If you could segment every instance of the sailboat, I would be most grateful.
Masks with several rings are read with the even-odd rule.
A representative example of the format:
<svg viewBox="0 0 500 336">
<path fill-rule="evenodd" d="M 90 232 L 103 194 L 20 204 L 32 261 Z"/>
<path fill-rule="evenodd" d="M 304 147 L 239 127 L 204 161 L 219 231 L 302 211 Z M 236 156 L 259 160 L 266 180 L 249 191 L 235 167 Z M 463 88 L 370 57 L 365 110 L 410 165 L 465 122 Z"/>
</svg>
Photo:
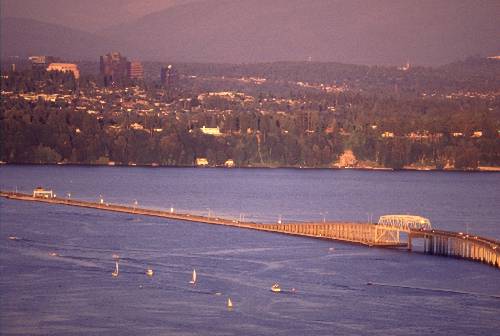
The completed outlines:
<svg viewBox="0 0 500 336">
<path fill-rule="evenodd" d="M 117 277 L 119 274 L 119 268 L 118 261 L 115 261 L 115 270 L 116 271 L 112 272 L 112 276 L 115 277 Z"/>
<path fill-rule="evenodd" d="M 196 282 L 197 277 L 195 269 L 193 269 L 192 278 L 192 280 L 188 283 L 192 284 L 195 284 Z"/>
<path fill-rule="evenodd" d="M 227 305 L 227 306 L 229 309 L 233 308 L 233 306 L 232 302 L 230 298 L 228 298 Z"/>
</svg>

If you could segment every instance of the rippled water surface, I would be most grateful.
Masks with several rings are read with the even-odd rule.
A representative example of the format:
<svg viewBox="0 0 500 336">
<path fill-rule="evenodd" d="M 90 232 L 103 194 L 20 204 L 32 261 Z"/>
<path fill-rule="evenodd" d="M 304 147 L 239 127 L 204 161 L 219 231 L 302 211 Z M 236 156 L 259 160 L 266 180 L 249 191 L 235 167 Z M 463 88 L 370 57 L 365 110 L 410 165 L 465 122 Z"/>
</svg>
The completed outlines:
<svg viewBox="0 0 500 336">
<path fill-rule="evenodd" d="M 493 335 L 500 331 L 500 270 L 482 264 L 453 259 L 254 231 L 85 209 L 0 199 L 0 332 L 6 335 L 109 335 L 237 335 L 407 335 L 438 334 Z M 38 166 L 2 166 L 0 170 L 0 188 L 29 192 L 38 185 L 52 188 L 60 196 L 96 201 L 102 195 L 106 202 L 130 204 L 154 208 L 170 208 L 197 213 L 262 221 L 290 220 L 346 220 L 365 221 L 389 213 L 419 214 L 430 218 L 435 227 L 500 238 L 500 174 L 474 173 L 337 171 L 333 170 L 243 169 L 200 169 Z M 116 279 L 110 275 L 114 268 L 113 254 L 120 255 L 120 274 Z M 278 281 L 285 291 L 280 294 L 271 293 L 269 287 Z M 188 283 L 193 269 L 197 271 L 199 281 L 194 287 Z M 151 279 L 144 274 L 149 266 L 156 272 Z M 229 297 L 235 306 L 229 311 L 225 304 Z"/>
</svg>

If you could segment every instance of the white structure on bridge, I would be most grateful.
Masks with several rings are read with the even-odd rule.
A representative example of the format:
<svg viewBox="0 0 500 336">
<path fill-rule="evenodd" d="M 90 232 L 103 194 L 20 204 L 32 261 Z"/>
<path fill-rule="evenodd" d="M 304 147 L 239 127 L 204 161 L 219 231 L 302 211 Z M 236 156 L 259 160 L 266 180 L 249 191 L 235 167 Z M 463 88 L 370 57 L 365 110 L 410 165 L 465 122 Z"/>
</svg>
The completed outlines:
<svg viewBox="0 0 500 336">
<path fill-rule="evenodd" d="M 411 229 L 416 230 L 427 230 L 432 229 L 431 225 L 430 220 L 424 217 L 412 215 L 385 215 L 380 217 L 377 225 L 394 228 L 399 231 L 409 232 Z"/>
<path fill-rule="evenodd" d="M 36 198 L 36 197 L 41 198 L 52 198 L 54 197 L 53 192 L 52 190 L 45 190 L 45 189 L 41 187 L 37 187 L 37 188 L 33 190 L 33 197 Z"/>
</svg>

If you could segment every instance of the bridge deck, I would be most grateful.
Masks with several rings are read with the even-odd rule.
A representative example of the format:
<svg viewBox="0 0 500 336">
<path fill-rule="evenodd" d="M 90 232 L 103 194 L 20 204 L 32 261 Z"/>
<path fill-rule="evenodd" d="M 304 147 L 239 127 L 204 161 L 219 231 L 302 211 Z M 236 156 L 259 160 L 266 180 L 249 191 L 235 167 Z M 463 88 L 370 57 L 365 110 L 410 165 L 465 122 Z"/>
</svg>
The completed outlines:
<svg viewBox="0 0 500 336">
<path fill-rule="evenodd" d="M 115 204 L 92 202 L 60 198 L 39 198 L 26 194 L 1 191 L 0 196 L 17 200 L 41 202 L 52 204 L 67 205 L 111 211 L 159 217 L 178 220 L 237 227 L 285 234 L 323 239 L 335 240 L 369 246 L 386 247 L 406 247 L 408 244 L 393 241 L 381 240 L 375 240 L 374 237 L 377 226 L 373 224 L 349 222 L 323 222 L 319 223 L 311 222 L 299 222 L 282 224 L 270 223 L 259 223 L 244 221 L 232 220 L 224 218 L 202 216 L 186 213 L 173 212 L 143 208 Z"/>
<path fill-rule="evenodd" d="M 492 239 L 468 235 L 462 233 L 438 230 L 419 230 L 411 229 L 407 231 L 392 227 L 367 223 L 343 222 L 323 222 L 279 223 L 259 223 L 196 215 L 120 205 L 56 198 L 37 198 L 26 194 L 0 191 L 0 196 L 17 200 L 42 202 L 53 204 L 67 205 L 111 211 L 166 218 L 170 219 L 236 227 L 284 234 L 322 239 L 326 239 L 377 247 L 406 248 L 411 251 L 414 239 L 424 239 L 424 252 L 429 254 L 458 257 L 487 263 L 500 268 L 500 242 Z M 400 242 L 400 232 L 408 233 L 408 242 Z"/>
</svg>

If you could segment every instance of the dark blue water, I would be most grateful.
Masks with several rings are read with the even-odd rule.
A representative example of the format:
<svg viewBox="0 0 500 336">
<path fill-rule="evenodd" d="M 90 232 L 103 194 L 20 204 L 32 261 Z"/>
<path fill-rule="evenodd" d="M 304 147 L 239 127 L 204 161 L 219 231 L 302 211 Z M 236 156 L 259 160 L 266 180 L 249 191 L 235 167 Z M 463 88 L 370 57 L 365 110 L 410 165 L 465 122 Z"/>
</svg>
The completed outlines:
<svg viewBox="0 0 500 336">
<path fill-rule="evenodd" d="M 69 335 L 139 334 L 160 335 L 418 335 L 426 334 L 493 335 L 500 331 L 500 273 L 497 269 L 473 262 L 261 232 L 91 210 L 1 199 L 0 207 L 0 332 L 6 335 Z M 70 192 L 72 198 L 96 200 L 102 195 L 106 202 L 132 204 L 136 199 L 140 206 L 175 209 L 229 217 L 244 215 L 246 220 L 275 221 L 281 215 L 284 220 L 366 220 L 388 213 L 409 213 L 429 217 L 436 228 L 468 231 L 500 239 L 500 174 L 412 172 L 380 172 L 313 170 L 263 170 L 178 169 L 5 166 L 0 168 L 0 188 L 29 192 L 38 185 L 53 188 L 60 197 Z M 120 255 L 121 276 L 112 279 L 113 254 Z M 286 291 L 281 294 L 270 293 L 269 288 L 277 280 Z M 197 270 L 199 282 L 195 287 L 188 284 L 193 267 Z M 144 273 L 149 266 L 155 270 L 154 278 L 148 278 Z M 225 308 L 228 296 L 234 304 L 232 311 Z M 8 236 L 18 236 L 20 240 L 9 240 Z"/>
</svg>

